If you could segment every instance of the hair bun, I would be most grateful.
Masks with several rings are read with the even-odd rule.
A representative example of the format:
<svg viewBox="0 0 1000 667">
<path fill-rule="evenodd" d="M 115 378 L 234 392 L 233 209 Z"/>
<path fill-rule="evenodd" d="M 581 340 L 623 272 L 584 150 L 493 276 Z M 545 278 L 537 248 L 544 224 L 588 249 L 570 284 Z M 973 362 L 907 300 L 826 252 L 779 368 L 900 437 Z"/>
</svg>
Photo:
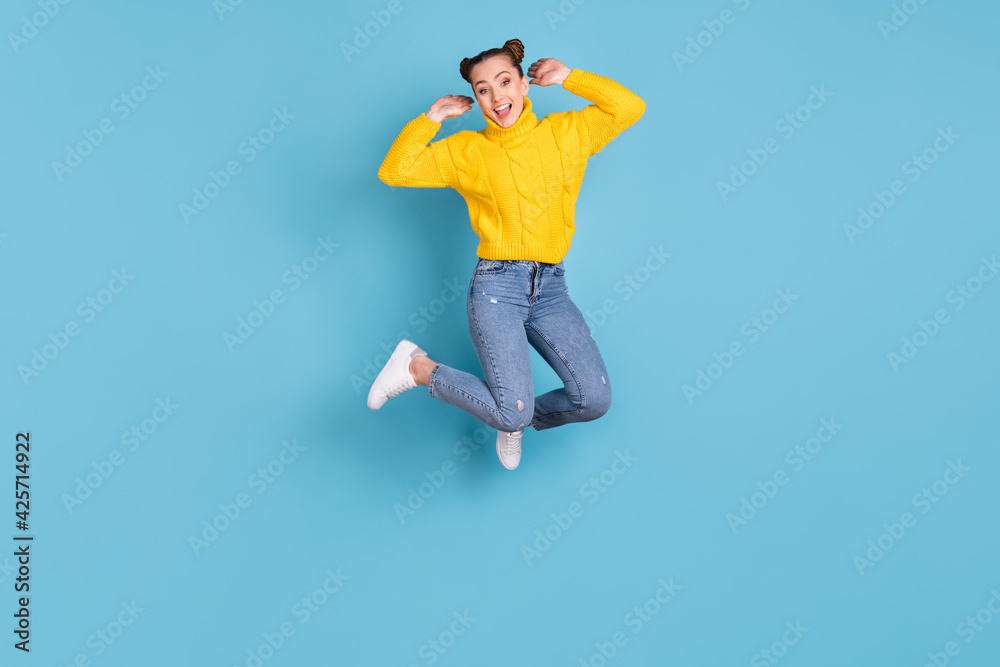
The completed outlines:
<svg viewBox="0 0 1000 667">
<path fill-rule="evenodd" d="M 517 39 L 512 39 L 505 42 L 502 48 L 511 52 L 515 59 L 515 64 L 519 64 L 523 60 L 524 52 L 524 47 L 522 42 Z"/>
</svg>

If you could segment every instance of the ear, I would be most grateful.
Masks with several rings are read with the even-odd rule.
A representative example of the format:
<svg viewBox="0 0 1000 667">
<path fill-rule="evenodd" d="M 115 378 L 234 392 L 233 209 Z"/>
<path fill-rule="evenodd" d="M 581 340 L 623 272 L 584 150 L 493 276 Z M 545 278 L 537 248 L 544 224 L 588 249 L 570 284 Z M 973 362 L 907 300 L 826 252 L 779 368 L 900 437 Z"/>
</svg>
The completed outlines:
<svg viewBox="0 0 1000 667">
<path fill-rule="evenodd" d="M 530 89 L 530 78 L 526 75 L 522 77 L 522 94 L 526 96 Z"/>
</svg>

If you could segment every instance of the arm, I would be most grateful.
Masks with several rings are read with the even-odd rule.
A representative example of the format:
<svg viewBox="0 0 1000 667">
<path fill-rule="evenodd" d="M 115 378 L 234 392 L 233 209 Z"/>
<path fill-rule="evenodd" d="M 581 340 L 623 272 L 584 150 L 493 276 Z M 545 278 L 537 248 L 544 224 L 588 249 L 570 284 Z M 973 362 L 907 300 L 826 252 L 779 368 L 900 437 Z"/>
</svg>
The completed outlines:
<svg viewBox="0 0 1000 667">
<path fill-rule="evenodd" d="M 441 126 L 440 122 L 431 119 L 425 112 L 407 123 L 393 142 L 378 171 L 378 176 L 381 181 L 392 186 L 431 187 L 445 187 L 454 182 L 455 169 L 448 150 L 444 146 L 444 140 L 427 145 Z"/>
<path fill-rule="evenodd" d="M 562 83 L 563 88 L 594 103 L 579 111 L 570 112 L 579 120 L 581 146 L 586 156 L 595 154 L 621 132 L 633 124 L 643 115 L 646 106 L 644 100 L 630 90 L 610 79 L 593 73 L 573 68 Z"/>
</svg>

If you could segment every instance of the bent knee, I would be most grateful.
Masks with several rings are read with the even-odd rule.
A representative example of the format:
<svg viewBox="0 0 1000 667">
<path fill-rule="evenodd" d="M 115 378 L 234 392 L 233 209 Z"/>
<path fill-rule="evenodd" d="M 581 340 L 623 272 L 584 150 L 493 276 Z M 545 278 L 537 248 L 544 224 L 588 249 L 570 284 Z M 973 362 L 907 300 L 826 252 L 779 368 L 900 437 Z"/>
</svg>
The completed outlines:
<svg viewBox="0 0 1000 667">
<path fill-rule="evenodd" d="M 609 386 L 605 386 L 599 390 L 591 392 L 587 397 L 586 404 L 581 408 L 580 413 L 581 418 L 585 421 L 596 419 L 606 414 L 610 408 L 612 397 L 611 391 Z"/>
</svg>

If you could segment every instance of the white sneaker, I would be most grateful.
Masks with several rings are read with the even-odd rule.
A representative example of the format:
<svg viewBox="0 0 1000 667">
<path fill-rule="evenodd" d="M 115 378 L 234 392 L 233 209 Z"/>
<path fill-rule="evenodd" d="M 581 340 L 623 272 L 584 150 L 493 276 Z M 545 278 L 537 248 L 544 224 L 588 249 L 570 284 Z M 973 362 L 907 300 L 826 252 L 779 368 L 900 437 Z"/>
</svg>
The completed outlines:
<svg viewBox="0 0 1000 667">
<path fill-rule="evenodd" d="M 519 463 L 521 455 L 521 438 L 523 433 L 523 429 L 513 432 L 506 432 L 498 431 L 497 442 L 497 453 L 501 463 L 506 469 L 511 470 L 515 469 Z"/>
<path fill-rule="evenodd" d="M 426 352 L 407 339 L 402 339 L 398 344 L 381 371 L 374 381 L 367 398 L 367 405 L 372 410 L 377 410 L 381 407 L 390 399 L 403 392 L 418 386 L 409 370 L 410 361 L 417 356 L 427 356 Z"/>
</svg>

